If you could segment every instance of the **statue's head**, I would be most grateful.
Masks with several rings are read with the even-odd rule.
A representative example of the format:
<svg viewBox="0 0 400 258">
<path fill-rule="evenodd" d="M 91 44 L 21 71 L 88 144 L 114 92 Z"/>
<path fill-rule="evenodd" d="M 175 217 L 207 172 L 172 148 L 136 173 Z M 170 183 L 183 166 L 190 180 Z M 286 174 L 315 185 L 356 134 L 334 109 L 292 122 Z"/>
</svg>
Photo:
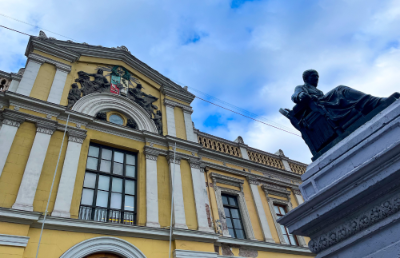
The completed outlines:
<svg viewBox="0 0 400 258">
<path fill-rule="evenodd" d="M 103 74 L 103 70 L 102 69 L 98 69 L 97 72 L 97 74 Z"/>
<path fill-rule="evenodd" d="M 78 85 L 75 83 L 74 83 L 71 85 L 73 89 L 78 88 Z"/>
<path fill-rule="evenodd" d="M 140 84 L 137 84 L 136 88 L 141 89 L 144 87 Z"/>
<path fill-rule="evenodd" d="M 319 78 L 318 72 L 316 70 L 310 69 L 303 72 L 303 78 L 304 82 L 314 86 L 317 87 Z"/>
</svg>

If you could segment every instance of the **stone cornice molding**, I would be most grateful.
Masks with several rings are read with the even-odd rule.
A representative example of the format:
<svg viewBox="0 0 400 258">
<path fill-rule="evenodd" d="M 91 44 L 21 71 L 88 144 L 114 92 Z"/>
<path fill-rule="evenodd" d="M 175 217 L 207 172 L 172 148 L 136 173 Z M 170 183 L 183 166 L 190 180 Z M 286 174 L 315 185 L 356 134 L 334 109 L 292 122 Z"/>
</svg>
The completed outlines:
<svg viewBox="0 0 400 258">
<path fill-rule="evenodd" d="M 67 73 L 69 73 L 71 70 L 71 66 L 55 60 L 51 59 L 35 53 L 31 53 L 28 57 L 28 60 L 33 60 L 39 63 L 44 64 L 42 63 L 47 63 L 55 65 L 57 69 L 61 70 Z"/>
<path fill-rule="evenodd" d="M 196 96 L 187 91 L 182 89 L 178 90 L 175 88 L 170 87 L 162 85 L 161 88 L 161 92 L 163 93 L 167 96 L 169 96 L 182 101 L 189 103 L 191 103 L 195 97 Z"/>
<path fill-rule="evenodd" d="M 30 237 L 26 236 L 11 235 L 1 234 L 0 235 L 0 245 L 7 246 L 13 246 L 22 247 L 26 247 L 28 243 L 28 241 Z"/>
<path fill-rule="evenodd" d="M 13 79 L 11 77 L 11 73 L 3 72 L 5 71 L 0 70 L 0 77 L 5 78 L 9 80 Z"/>
<path fill-rule="evenodd" d="M 53 44 L 52 44 L 51 40 L 41 38 L 37 37 L 30 37 L 30 39 L 26 50 L 25 55 L 28 56 L 35 50 L 41 51 L 42 52 L 65 60 L 71 62 L 71 63 L 76 61 L 80 58 L 80 54 L 76 52 L 66 48 Z"/>
<path fill-rule="evenodd" d="M 145 146 L 144 149 L 144 153 L 146 156 L 147 159 L 147 155 L 152 156 L 158 157 L 159 155 L 166 156 L 168 155 L 168 151 L 153 147 L 149 146 Z"/>
<path fill-rule="evenodd" d="M 11 79 L 17 81 L 21 81 L 22 77 L 22 75 L 15 73 L 10 73 L 11 75 Z"/>
<path fill-rule="evenodd" d="M 193 113 L 193 110 L 191 106 L 187 105 L 185 105 L 181 103 L 165 98 L 164 100 L 164 104 L 167 106 L 175 107 L 179 107 L 183 109 L 183 113 L 184 112 L 191 114 Z"/>
<path fill-rule="evenodd" d="M 3 120 L 2 123 L 8 125 L 12 126 L 19 127 L 21 123 L 22 123 L 26 120 L 22 117 L 24 116 L 19 115 L 18 112 L 4 112 L 3 110 L 2 116 Z"/>
<path fill-rule="evenodd" d="M 210 173 L 210 175 L 211 178 L 215 187 L 217 183 L 229 185 L 237 187 L 241 189 L 242 192 L 242 190 L 244 182 L 244 180 L 233 177 L 222 175 L 218 173 L 214 172 Z"/>
<path fill-rule="evenodd" d="M 290 191 L 289 191 L 285 189 L 287 188 L 272 184 L 262 184 L 261 188 L 265 193 L 267 197 L 267 199 L 269 194 L 282 197 L 288 198 L 289 201 L 290 199 Z"/>
</svg>

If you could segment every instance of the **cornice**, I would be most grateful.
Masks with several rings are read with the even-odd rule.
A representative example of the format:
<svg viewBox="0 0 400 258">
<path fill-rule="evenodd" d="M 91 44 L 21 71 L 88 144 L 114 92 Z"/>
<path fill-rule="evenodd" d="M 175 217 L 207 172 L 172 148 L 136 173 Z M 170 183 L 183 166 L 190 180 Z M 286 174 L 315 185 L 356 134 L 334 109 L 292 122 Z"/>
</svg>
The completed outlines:
<svg viewBox="0 0 400 258">
<path fill-rule="evenodd" d="M 147 155 L 160 156 L 158 155 L 166 156 L 168 155 L 168 151 L 167 150 L 163 150 L 161 149 L 149 146 L 145 146 L 144 149 L 144 153 Z"/>
<path fill-rule="evenodd" d="M 35 53 L 31 53 L 30 55 L 29 53 L 28 59 L 36 61 L 42 63 L 47 63 L 55 65 L 57 69 L 61 70 L 68 73 L 71 71 L 71 66 L 55 60 L 43 56 Z"/>
<path fill-rule="evenodd" d="M 8 208 L 4 208 L 0 207 L 0 221 L 7 222 L 13 222 L 21 224 L 31 224 L 37 221 L 41 215 L 43 213 L 37 212 L 32 212 L 28 211 L 16 210 Z"/>
<path fill-rule="evenodd" d="M 11 235 L 1 234 L 0 235 L 0 245 L 5 246 L 11 246 L 26 247 L 28 243 L 30 237 L 26 236 Z"/>
<path fill-rule="evenodd" d="M 178 107 L 182 108 L 184 112 L 191 113 L 189 114 L 193 113 L 193 110 L 191 106 L 187 105 L 185 105 L 181 103 L 171 100 L 167 98 L 164 99 L 164 104 L 167 106 Z"/>
<path fill-rule="evenodd" d="M 233 177 L 222 175 L 218 173 L 212 172 L 214 173 L 209 173 L 215 187 L 217 183 L 219 183 L 234 186 L 240 188 L 241 190 L 244 183 L 244 180 Z"/>
<path fill-rule="evenodd" d="M 0 77 L 5 78 L 9 80 L 13 79 L 11 77 L 11 73 L 8 73 L 4 71 L 0 70 Z"/>
<path fill-rule="evenodd" d="M 76 52 L 53 43 L 53 40 L 48 39 L 44 39 L 37 37 L 30 37 L 25 54 L 27 57 L 35 50 L 37 50 L 50 55 L 63 59 L 72 63 L 76 61 L 80 58 L 80 54 Z"/>
<path fill-rule="evenodd" d="M 22 77 L 22 75 L 20 74 L 14 73 L 10 73 L 11 77 L 12 80 L 21 81 Z"/>
</svg>

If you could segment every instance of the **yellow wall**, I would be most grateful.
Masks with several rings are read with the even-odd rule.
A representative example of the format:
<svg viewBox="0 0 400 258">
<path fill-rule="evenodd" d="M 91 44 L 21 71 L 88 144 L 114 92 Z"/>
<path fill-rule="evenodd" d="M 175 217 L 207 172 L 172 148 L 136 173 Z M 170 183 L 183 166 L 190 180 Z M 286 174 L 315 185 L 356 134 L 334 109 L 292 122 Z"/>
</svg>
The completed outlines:
<svg viewBox="0 0 400 258">
<path fill-rule="evenodd" d="M 14 204 L 20 185 L 25 168 L 36 133 L 36 128 L 35 124 L 27 122 L 23 122 L 20 126 L 17 132 L 12 145 L 8 156 L 6 162 L 3 172 L 0 178 L 0 207 L 10 208 Z"/>
<path fill-rule="evenodd" d="M 176 133 L 176 137 L 187 140 L 186 139 L 186 131 L 185 127 L 183 111 L 181 108 L 177 107 L 175 107 L 174 110 L 175 121 Z"/>
<path fill-rule="evenodd" d="M 56 68 L 53 64 L 43 63 L 40 68 L 34 84 L 32 90 L 30 94 L 31 97 L 36 98 L 42 100 L 47 100 L 54 78 L 56 72 Z"/>
<path fill-rule="evenodd" d="M 5 246 L 0 246 L 0 257 L 5 258 L 21 258 L 23 257 L 24 249 L 23 247 Z"/>
<path fill-rule="evenodd" d="M 190 166 L 187 160 L 181 160 L 181 174 L 183 190 L 183 194 L 185 213 L 186 221 L 188 228 L 193 230 L 197 230 L 198 226 L 197 225 L 197 221 L 195 203 L 193 187 L 191 172 Z M 204 182 L 200 182 L 198 183 L 202 183 Z"/>
<path fill-rule="evenodd" d="M 159 223 L 161 227 L 170 227 L 171 201 L 170 184 L 171 184 L 170 180 L 170 176 L 168 164 L 167 160 L 165 156 L 158 156 L 157 163 L 157 174 L 158 194 L 159 216 Z"/>
</svg>

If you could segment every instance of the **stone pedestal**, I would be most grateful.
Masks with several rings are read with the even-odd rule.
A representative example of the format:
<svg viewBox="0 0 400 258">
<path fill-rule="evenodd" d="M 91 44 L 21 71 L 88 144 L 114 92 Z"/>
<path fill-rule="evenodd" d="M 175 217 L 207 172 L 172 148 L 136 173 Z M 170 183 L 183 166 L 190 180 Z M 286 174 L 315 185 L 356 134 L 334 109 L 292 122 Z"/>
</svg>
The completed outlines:
<svg viewBox="0 0 400 258">
<path fill-rule="evenodd" d="M 307 236 L 311 238 L 309 245 L 311 251 L 317 254 L 317 257 L 338 257 L 342 258 L 371 257 L 377 258 L 384 257 L 398 257 L 400 252 L 400 101 L 399 99 L 333 147 L 308 166 L 306 173 L 302 176 L 303 184 L 299 187 L 306 201 L 300 205 L 277 222 L 288 227 L 290 232 L 297 235 Z"/>
</svg>

